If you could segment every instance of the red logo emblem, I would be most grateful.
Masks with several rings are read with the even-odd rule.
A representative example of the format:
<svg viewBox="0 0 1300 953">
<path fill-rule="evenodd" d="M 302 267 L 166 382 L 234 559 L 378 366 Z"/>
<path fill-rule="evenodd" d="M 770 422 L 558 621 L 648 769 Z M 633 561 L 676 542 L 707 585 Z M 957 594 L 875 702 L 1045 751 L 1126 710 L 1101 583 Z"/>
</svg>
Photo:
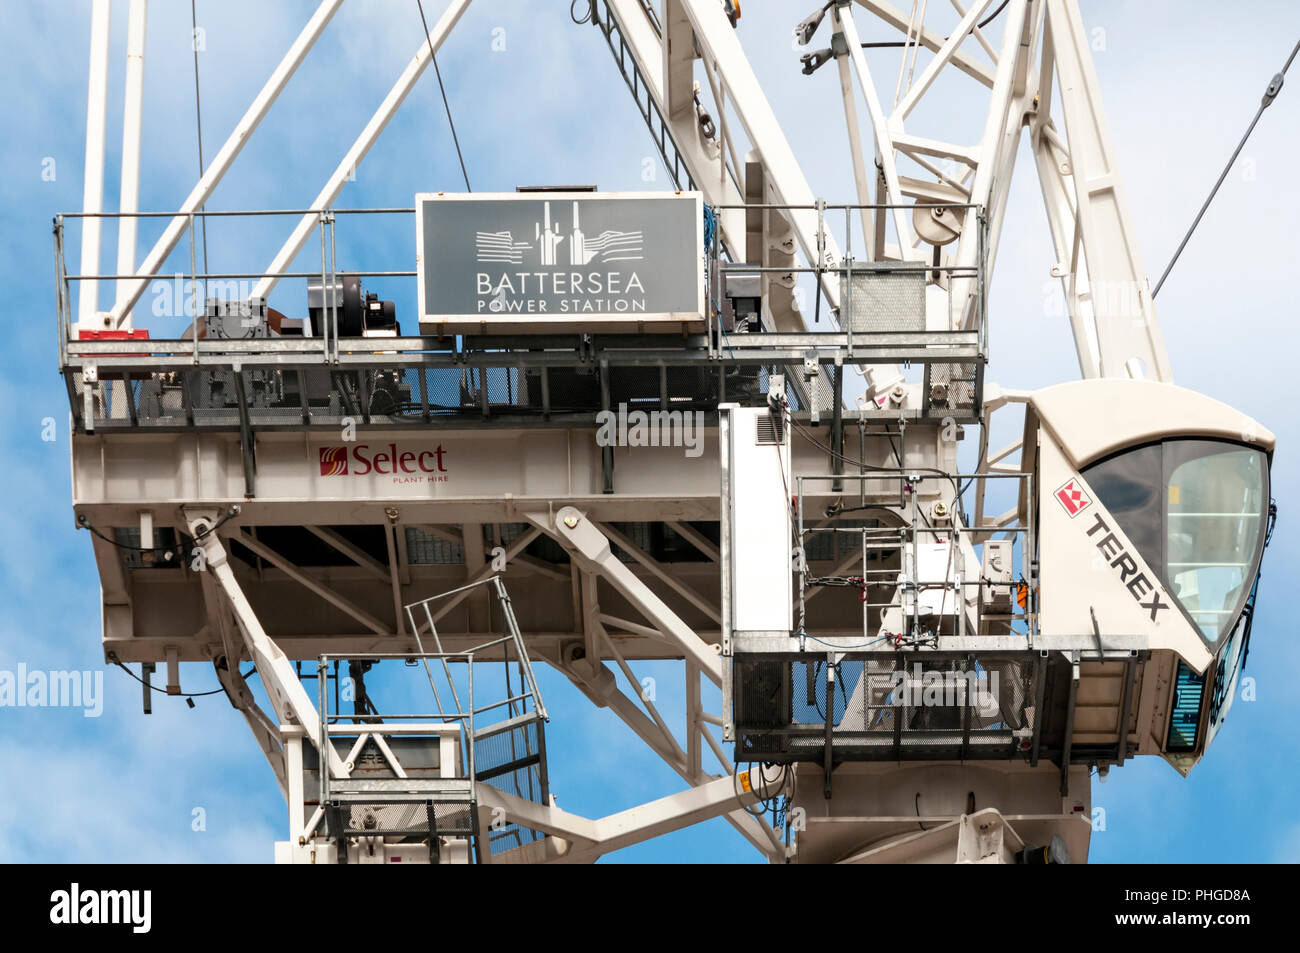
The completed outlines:
<svg viewBox="0 0 1300 953">
<path fill-rule="evenodd" d="M 342 446 L 335 447 L 322 447 L 319 452 L 320 466 L 320 476 L 346 475 L 348 471 L 348 457 L 347 448 Z"/>
<path fill-rule="evenodd" d="M 1076 516 L 1090 505 L 1092 501 L 1082 489 L 1076 480 L 1072 479 L 1055 492 L 1055 496 L 1071 518 Z"/>
</svg>

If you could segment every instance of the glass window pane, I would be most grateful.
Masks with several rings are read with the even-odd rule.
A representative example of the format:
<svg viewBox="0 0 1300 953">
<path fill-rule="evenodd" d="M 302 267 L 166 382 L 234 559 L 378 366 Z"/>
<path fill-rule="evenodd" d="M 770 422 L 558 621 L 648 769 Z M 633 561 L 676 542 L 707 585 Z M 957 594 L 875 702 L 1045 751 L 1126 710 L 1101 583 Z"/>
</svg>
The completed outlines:
<svg viewBox="0 0 1300 953">
<path fill-rule="evenodd" d="M 1235 622 L 1256 572 L 1254 563 L 1264 519 L 1265 461 L 1261 451 L 1202 441 L 1181 441 L 1168 443 L 1165 454 L 1168 503 L 1166 528 L 1167 582 L 1207 639 L 1214 642 Z"/>
<path fill-rule="evenodd" d="M 1267 457 L 1262 451 L 1220 441 L 1180 439 L 1130 450 L 1086 469 L 1084 474 L 1099 499 L 1210 643 L 1216 642 L 1235 625 L 1254 579 L 1268 503 Z"/>
<path fill-rule="evenodd" d="M 1137 448 L 1106 460 L 1088 469 L 1084 474 L 1089 484 L 1145 560 L 1156 572 L 1160 572 L 1163 562 L 1164 538 L 1161 492 L 1163 470 L 1160 444 Z"/>
</svg>

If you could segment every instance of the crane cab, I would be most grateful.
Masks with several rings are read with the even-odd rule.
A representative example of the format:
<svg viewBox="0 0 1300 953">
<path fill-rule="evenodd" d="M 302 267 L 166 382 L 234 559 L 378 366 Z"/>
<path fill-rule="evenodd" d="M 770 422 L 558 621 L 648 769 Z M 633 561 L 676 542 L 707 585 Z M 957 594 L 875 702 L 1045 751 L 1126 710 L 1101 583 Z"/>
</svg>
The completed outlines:
<svg viewBox="0 0 1300 953">
<path fill-rule="evenodd" d="M 1129 723 L 1137 753 L 1160 753 L 1184 774 L 1198 761 L 1222 725 L 1244 667 L 1260 567 L 1274 512 L 1269 479 L 1274 436 L 1254 420 L 1211 398 L 1165 383 L 1105 379 L 1076 382 L 1046 389 L 1033 396 L 1027 416 L 1024 464 L 1037 472 L 1033 517 L 1036 533 L 1038 628 L 1046 639 L 1092 634 L 1100 646 L 1150 654 L 1134 684 Z M 1119 688 L 1099 664 L 1083 664 L 1070 734 L 1076 747 L 1099 743 Z"/>
</svg>

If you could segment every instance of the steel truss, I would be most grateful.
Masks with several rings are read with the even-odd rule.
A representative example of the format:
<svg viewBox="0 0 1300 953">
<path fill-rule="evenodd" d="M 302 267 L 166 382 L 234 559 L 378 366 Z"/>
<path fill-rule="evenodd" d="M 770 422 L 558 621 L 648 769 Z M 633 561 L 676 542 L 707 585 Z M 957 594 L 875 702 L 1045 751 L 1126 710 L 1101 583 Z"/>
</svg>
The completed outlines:
<svg viewBox="0 0 1300 953">
<path fill-rule="evenodd" d="M 737 788 L 733 768 L 709 729 L 722 719 L 701 709 L 699 686 L 701 672 L 717 684 L 722 679 L 719 657 L 646 584 L 610 555 L 609 538 L 574 509 L 557 513 L 554 525 L 541 513 L 531 520 L 573 552 L 582 572 L 584 651 L 551 661 L 598 706 L 611 710 L 693 787 L 688 790 L 594 822 L 482 783 L 475 786 L 472 751 L 461 758 L 469 777 L 423 782 L 430 798 L 473 803 L 483 829 L 502 820 L 552 836 L 496 855 L 480 851 L 479 862 L 590 861 L 607 852 L 714 817 L 723 816 L 760 851 L 774 860 L 784 857 L 784 846 L 776 833 L 746 810 L 778 792 L 756 767 Z M 237 531 L 224 536 L 213 529 L 221 517 L 217 511 L 189 509 L 186 520 L 208 567 L 203 579 L 209 629 L 219 634 L 212 660 L 235 705 L 247 718 L 290 805 L 290 852 L 298 860 L 339 856 L 323 838 L 322 824 L 338 795 L 329 788 L 348 789 L 353 760 L 366 738 L 373 736 L 404 778 L 384 739 L 393 735 L 438 734 L 444 737 L 444 765 L 456 761 L 451 745 L 460 730 L 444 711 L 415 724 L 348 726 L 338 714 L 325 719 L 324 661 L 318 670 L 319 710 L 307 694 L 288 656 L 265 631 L 232 570 L 225 540 L 257 545 L 251 536 Z M 651 699 L 639 692 L 640 704 L 617 687 L 614 674 L 599 661 L 611 656 L 632 686 L 641 688 L 606 626 L 641 630 L 686 654 L 688 736 L 683 750 Z M 595 573 L 636 606 L 653 625 L 646 626 L 602 614 L 596 598 Z M 311 817 L 306 817 L 303 766 L 303 741 L 325 756 L 329 772 L 321 775 L 321 796 Z M 270 699 L 272 713 L 262 712 L 239 676 L 237 663 L 242 657 L 253 660 Z M 317 585 L 278 558 L 278 566 L 313 591 L 370 625 L 377 620 Z M 345 761 L 324 738 L 339 731 L 358 736 L 352 753 Z M 441 660 L 487 652 L 492 642 L 473 650 L 447 653 L 399 653 L 390 657 Z M 701 740 L 707 744 L 724 770 L 721 775 L 704 770 Z M 360 782 L 353 797 L 369 802 L 385 795 Z M 357 657 L 380 660 L 384 653 L 371 651 Z M 473 738 L 473 696 L 467 721 Z M 274 558 L 274 552 L 259 546 L 260 554 Z"/>
</svg>

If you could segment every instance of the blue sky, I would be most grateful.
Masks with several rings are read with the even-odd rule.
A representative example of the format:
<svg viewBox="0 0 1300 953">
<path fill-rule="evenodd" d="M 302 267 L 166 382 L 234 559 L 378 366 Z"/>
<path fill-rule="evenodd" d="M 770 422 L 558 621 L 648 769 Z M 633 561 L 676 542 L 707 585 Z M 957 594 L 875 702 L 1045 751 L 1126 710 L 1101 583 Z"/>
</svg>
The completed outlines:
<svg viewBox="0 0 1300 953">
<path fill-rule="evenodd" d="M 1300 828 L 1292 810 L 1298 774 L 1288 729 L 1300 714 L 1300 652 L 1283 612 L 1300 553 L 1289 525 L 1296 480 L 1290 449 L 1300 441 L 1285 334 L 1295 315 L 1288 280 L 1298 264 L 1300 191 L 1291 166 L 1300 139 L 1300 93 L 1287 88 L 1270 108 L 1157 303 L 1176 380 L 1255 416 L 1279 436 L 1273 479 L 1282 517 L 1265 568 L 1247 675 L 1256 679 L 1257 702 L 1237 702 L 1210 755 L 1184 780 L 1162 761 L 1140 758 L 1094 787 L 1094 804 L 1106 809 L 1106 830 L 1093 836 L 1093 861 L 1300 861 Z M 55 370 L 51 216 L 80 208 L 90 4 L 81 0 L 0 1 L 4 146 L 0 150 L 0 271 L 7 344 L 0 356 L 0 449 L 6 462 L 7 505 L 0 508 L 0 669 L 92 669 L 101 666 L 96 576 L 88 537 L 74 528 L 70 503 L 66 396 Z M 140 715 L 140 686 L 110 669 L 103 717 L 91 719 L 72 709 L 0 709 L 0 757 L 9 780 L 0 799 L 0 861 L 267 861 L 286 824 L 283 802 L 241 719 L 220 696 L 185 703 L 158 697 L 152 717 Z M 1300 31 L 1300 7 L 1280 2 L 1237 6 L 1227 18 L 1220 3 L 1098 1 L 1084 14 L 1146 268 L 1158 275 Z M 511 191 L 518 185 L 581 182 L 609 189 L 668 188 L 641 178 L 651 143 L 596 30 L 573 25 L 561 0 L 477 0 L 438 56 L 474 190 Z M 213 209 L 305 207 L 423 38 L 414 0 L 348 0 L 209 203 Z M 987 377 L 1009 387 L 1033 388 L 1078 376 L 1068 326 L 1054 311 L 1053 253 L 1031 164 L 1021 155 L 990 298 L 993 356 Z M 852 184 L 835 72 L 801 77 L 788 32 L 814 5 L 747 0 L 740 35 L 814 190 L 832 202 L 849 200 Z M 596 711 L 562 679 L 547 671 L 552 784 L 564 808 L 593 817 L 677 790 L 680 782 L 606 711 Z M 204 150 L 210 159 L 316 4 L 201 0 Z M 177 208 L 197 174 L 189 4 L 154 0 L 148 36 L 142 208 Z M 414 192 L 464 187 L 431 70 L 343 193 L 340 207 L 408 206 Z M 611 861 L 753 860 L 754 854 L 726 823 L 718 821 L 616 854 Z M 207 233 L 213 271 L 262 270 L 287 233 L 287 223 L 261 231 L 218 222 Z M 340 259 L 367 268 L 411 268 L 413 237 L 402 228 L 340 234 Z M 126 3 L 115 3 L 106 196 L 116 202 Z M 680 712 L 680 668 L 666 664 L 637 667 L 657 679 L 662 709 Z M 956 86 L 947 116 L 959 137 L 974 115 Z M 183 673 L 192 692 L 216 686 L 211 672 L 194 665 Z M 301 289 L 285 284 L 276 303 L 292 314 L 302 310 Z M 410 315 L 407 290 L 376 285 Z M 112 228 L 105 229 L 105 271 L 116 256 Z M 44 418 L 57 421 L 56 440 L 41 440 Z M 139 246 L 148 248 L 158 228 L 143 227 Z M 426 0 L 431 22 L 442 4 Z"/>
</svg>

